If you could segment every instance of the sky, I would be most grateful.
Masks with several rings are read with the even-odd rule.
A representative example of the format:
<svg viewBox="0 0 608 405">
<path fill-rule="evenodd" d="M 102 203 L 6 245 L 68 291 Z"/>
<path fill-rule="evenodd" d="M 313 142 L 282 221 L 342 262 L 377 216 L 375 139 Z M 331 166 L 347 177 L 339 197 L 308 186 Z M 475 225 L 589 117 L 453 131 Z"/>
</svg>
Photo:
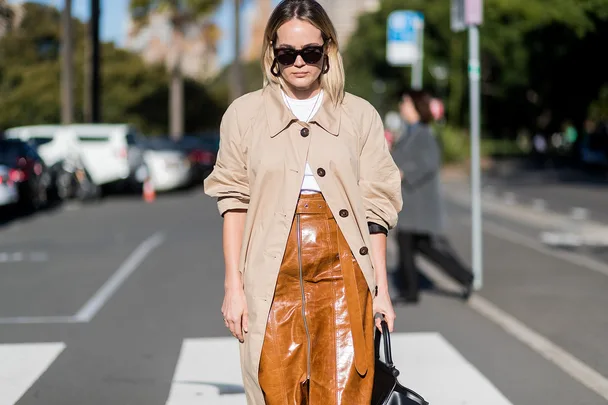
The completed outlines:
<svg viewBox="0 0 608 405">
<path fill-rule="evenodd" d="M 100 34 L 103 41 L 110 41 L 114 42 L 119 46 L 123 46 L 126 36 L 128 19 L 129 19 L 129 0 L 101 0 L 101 11 Z M 223 33 L 219 49 L 219 61 L 221 65 L 228 63 L 232 60 L 234 55 L 232 42 L 234 0 L 224 0 L 222 4 L 216 12 L 213 18 L 216 24 L 219 26 Z M 241 40 L 245 48 L 247 41 L 248 23 L 252 15 L 254 2 L 251 0 L 243 0 L 242 19 L 244 26 L 241 31 L 242 35 Z M 84 20 L 88 19 L 90 15 L 90 0 L 72 0 L 74 17 Z M 63 0 L 10 0 L 9 3 L 21 3 L 25 1 L 30 1 L 54 6 L 58 8 L 63 8 Z M 276 5 L 279 0 L 272 0 Z"/>
</svg>

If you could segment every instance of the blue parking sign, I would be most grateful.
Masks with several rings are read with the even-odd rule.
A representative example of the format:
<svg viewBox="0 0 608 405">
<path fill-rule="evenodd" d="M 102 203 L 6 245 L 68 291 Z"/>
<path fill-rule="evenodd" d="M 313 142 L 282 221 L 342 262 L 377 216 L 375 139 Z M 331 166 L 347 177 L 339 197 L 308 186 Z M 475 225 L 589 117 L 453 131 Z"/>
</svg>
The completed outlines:
<svg viewBox="0 0 608 405">
<path fill-rule="evenodd" d="M 420 40 L 419 36 L 423 35 L 424 19 L 423 14 L 417 11 L 403 10 L 392 11 L 387 20 L 387 44 L 386 55 L 388 63 L 395 66 L 405 66 L 415 64 L 421 57 Z"/>
</svg>

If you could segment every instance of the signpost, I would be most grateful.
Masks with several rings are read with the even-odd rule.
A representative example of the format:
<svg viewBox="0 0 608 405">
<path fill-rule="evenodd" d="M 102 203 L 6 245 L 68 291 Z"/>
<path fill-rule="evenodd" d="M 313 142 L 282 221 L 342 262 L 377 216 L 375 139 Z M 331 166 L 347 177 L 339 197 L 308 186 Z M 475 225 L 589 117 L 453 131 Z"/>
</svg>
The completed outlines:
<svg viewBox="0 0 608 405">
<path fill-rule="evenodd" d="M 474 287 L 478 291 L 483 285 L 482 258 L 482 227 L 481 194 L 480 151 L 480 69 L 479 46 L 479 33 L 478 26 L 483 22 L 483 0 L 452 0 L 451 27 L 453 31 L 458 32 L 468 28 L 469 46 L 469 59 L 468 66 L 470 97 L 470 128 L 471 150 L 471 184 L 472 224 L 472 248 L 473 270 L 475 276 Z"/>
<path fill-rule="evenodd" d="M 423 48 L 424 16 L 420 12 L 405 10 L 395 10 L 388 16 L 387 25 L 387 39 L 386 54 L 387 62 L 393 66 L 412 66 L 411 86 L 415 89 L 421 89 L 423 82 Z"/>
</svg>

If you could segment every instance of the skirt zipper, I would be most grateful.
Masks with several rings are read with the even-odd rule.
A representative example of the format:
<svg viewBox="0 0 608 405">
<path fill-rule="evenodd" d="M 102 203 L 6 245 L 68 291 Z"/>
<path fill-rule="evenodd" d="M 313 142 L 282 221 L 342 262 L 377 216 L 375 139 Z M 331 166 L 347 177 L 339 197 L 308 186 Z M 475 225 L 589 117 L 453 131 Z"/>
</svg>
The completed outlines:
<svg viewBox="0 0 608 405">
<path fill-rule="evenodd" d="M 300 217 L 299 213 L 296 217 L 297 225 L 297 239 L 298 253 L 299 275 L 302 303 L 302 313 L 306 335 L 307 343 L 307 380 L 311 379 L 310 378 L 311 370 L 311 342 L 309 330 L 307 321 L 306 316 L 306 305 L 304 285 L 303 274 L 302 260 L 301 237 L 301 228 Z"/>
</svg>

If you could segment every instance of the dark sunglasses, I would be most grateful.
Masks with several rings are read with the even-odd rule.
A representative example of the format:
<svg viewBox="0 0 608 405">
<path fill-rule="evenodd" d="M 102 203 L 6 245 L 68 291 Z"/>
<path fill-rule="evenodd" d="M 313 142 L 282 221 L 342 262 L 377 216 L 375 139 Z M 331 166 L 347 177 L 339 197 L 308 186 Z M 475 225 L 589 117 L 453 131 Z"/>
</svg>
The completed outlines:
<svg viewBox="0 0 608 405">
<path fill-rule="evenodd" d="M 301 56 L 303 60 L 306 64 L 315 64 L 319 62 L 322 58 L 324 54 L 324 46 L 307 46 L 299 50 L 287 48 L 275 48 L 274 51 L 276 59 L 281 65 L 288 66 L 294 64 L 298 56 Z"/>
</svg>

